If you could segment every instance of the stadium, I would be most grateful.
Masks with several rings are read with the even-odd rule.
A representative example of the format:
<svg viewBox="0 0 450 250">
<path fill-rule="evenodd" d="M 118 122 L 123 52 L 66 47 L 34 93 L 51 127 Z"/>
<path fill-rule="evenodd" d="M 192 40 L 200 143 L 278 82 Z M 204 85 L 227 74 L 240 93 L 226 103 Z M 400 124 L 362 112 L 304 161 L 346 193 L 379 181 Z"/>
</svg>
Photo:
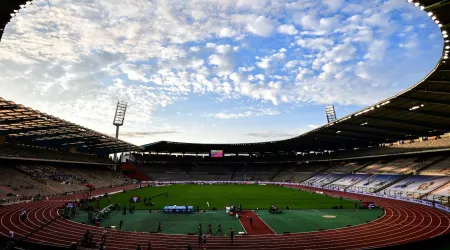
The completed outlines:
<svg viewBox="0 0 450 250">
<path fill-rule="evenodd" d="M 124 124 L 126 104 L 118 101 L 114 123 L 117 128 L 116 138 L 2 98 L 0 93 L 0 246 L 6 249 L 278 249 L 450 249 L 450 61 L 448 57 L 450 49 L 450 0 L 407 0 L 410 4 L 422 10 L 440 29 L 444 43 L 441 56 L 432 71 L 419 82 L 394 96 L 339 119 L 332 119 L 325 125 L 289 139 L 256 143 L 209 144 L 161 141 L 138 146 L 119 139 L 119 127 Z M 0 39 L 5 38 L 3 30 L 19 10 L 31 5 L 30 1 L 11 0 L 0 2 Z"/>
</svg>

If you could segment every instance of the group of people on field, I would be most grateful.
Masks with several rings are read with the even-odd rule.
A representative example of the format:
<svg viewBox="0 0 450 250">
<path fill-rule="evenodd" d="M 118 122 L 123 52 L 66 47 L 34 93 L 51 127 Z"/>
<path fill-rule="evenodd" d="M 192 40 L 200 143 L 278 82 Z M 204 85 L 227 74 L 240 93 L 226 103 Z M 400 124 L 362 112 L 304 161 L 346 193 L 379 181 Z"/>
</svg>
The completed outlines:
<svg viewBox="0 0 450 250">
<path fill-rule="evenodd" d="M 212 228 L 212 226 L 210 223 L 208 226 L 208 232 L 204 232 L 203 234 L 202 226 L 200 223 L 198 226 L 198 243 L 199 247 L 206 247 L 206 243 L 209 236 L 213 235 Z M 222 235 L 223 233 L 221 224 L 218 224 L 218 229 L 216 233 L 214 235 Z M 231 244 L 235 243 L 234 242 L 234 232 L 232 228 L 230 228 L 230 234 Z"/>
</svg>

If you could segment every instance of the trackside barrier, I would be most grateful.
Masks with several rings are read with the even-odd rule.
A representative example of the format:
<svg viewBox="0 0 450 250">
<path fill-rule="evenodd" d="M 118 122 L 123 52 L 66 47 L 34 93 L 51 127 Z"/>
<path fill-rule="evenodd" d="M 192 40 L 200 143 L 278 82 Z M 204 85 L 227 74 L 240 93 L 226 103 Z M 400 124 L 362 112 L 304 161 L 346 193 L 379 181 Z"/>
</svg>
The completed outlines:
<svg viewBox="0 0 450 250">
<path fill-rule="evenodd" d="M 256 184 L 277 185 L 287 185 L 294 186 L 313 187 L 306 185 L 297 183 L 279 182 L 250 181 L 147 181 L 141 183 L 156 185 L 184 184 L 197 184 L 201 185 L 222 184 Z M 433 203 L 429 201 L 404 197 L 395 197 L 376 193 L 360 192 L 349 190 L 345 191 L 345 192 L 361 194 L 369 196 L 380 197 L 384 198 L 404 201 L 419 204 L 425 205 L 431 207 L 433 206 Z M 435 204 L 435 208 L 445 211 L 450 213 L 450 207 L 445 206 L 440 204 Z M 330 189 L 321 187 L 318 188 L 335 191 L 340 191 L 338 190 Z"/>
</svg>

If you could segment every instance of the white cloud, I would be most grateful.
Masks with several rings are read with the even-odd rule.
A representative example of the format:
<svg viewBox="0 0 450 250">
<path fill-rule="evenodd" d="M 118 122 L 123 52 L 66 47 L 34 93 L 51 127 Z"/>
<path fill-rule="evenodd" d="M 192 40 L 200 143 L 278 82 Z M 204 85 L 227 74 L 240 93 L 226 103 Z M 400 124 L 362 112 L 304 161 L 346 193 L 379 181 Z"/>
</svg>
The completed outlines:
<svg viewBox="0 0 450 250">
<path fill-rule="evenodd" d="M 288 1 L 270 0 L 210 0 L 206 1 L 190 0 L 108 0 L 78 1 L 60 0 L 36 1 L 33 5 L 24 9 L 7 25 L 0 46 L 0 94 L 4 97 L 108 133 L 111 128 L 103 126 L 110 120 L 117 99 L 130 102 L 126 131 L 132 132 L 161 131 L 182 131 L 176 134 L 163 135 L 178 140 L 195 140 L 203 136 L 193 137 L 170 118 L 167 109 L 185 114 L 193 99 L 198 98 L 209 103 L 201 106 L 202 112 L 215 113 L 211 110 L 232 110 L 223 114 L 258 114 L 262 111 L 248 109 L 242 110 L 228 109 L 227 105 L 264 105 L 286 110 L 285 106 L 337 104 L 354 107 L 373 103 L 411 85 L 428 72 L 442 52 L 434 43 L 441 43 L 439 29 L 427 29 L 433 26 L 426 14 L 402 0 L 367 1 L 363 4 L 356 1 L 324 0 L 292 0 Z M 187 127 L 199 127 L 200 121 L 194 120 Z M 156 134 L 152 139 L 164 139 Z M 219 140 L 229 140 L 226 135 Z M 425 54 L 420 48 L 428 48 Z"/>
<path fill-rule="evenodd" d="M 206 43 L 206 46 L 204 47 L 209 48 L 216 48 L 217 45 L 215 43 L 211 43 L 210 42 Z"/>
<path fill-rule="evenodd" d="M 280 25 L 277 29 L 277 32 L 283 34 L 290 35 L 294 35 L 298 34 L 298 30 L 293 25 L 289 25 L 283 24 L 284 25 Z"/>
<path fill-rule="evenodd" d="M 369 47 L 368 51 L 364 57 L 364 58 L 374 60 L 380 60 L 384 58 L 384 55 L 388 45 L 386 41 L 384 40 L 375 40 L 377 41 L 373 41 L 369 46 Z"/>
<path fill-rule="evenodd" d="M 237 32 L 231 28 L 227 27 L 225 27 L 221 29 L 219 33 L 219 37 L 223 38 L 227 38 L 236 36 L 237 34 Z"/>
<path fill-rule="evenodd" d="M 263 16 L 260 16 L 255 19 L 250 19 L 247 24 L 246 29 L 250 32 L 256 35 L 266 37 L 271 35 L 275 28 L 274 24 L 273 24 L 272 20 L 269 19 Z"/>
<path fill-rule="evenodd" d="M 191 52 L 199 52 L 200 51 L 200 47 L 196 46 L 192 47 L 189 49 Z"/>
<path fill-rule="evenodd" d="M 285 56 L 286 49 L 282 48 L 276 53 L 269 56 L 263 57 L 265 58 L 260 58 L 260 61 L 255 64 L 260 68 L 264 69 L 268 69 L 273 66 L 274 63 L 277 63 L 277 61 L 281 61 L 285 59 L 286 55 Z"/>
<path fill-rule="evenodd" d="M 227 44 L 225 45 L 220 45 L 216 46 L 216 53 L 223 54 L 227 54 L 231 52 L 233 50 L 231 45 Z"/>
<path fill-rule="evenodd" d="M 231 112 L 222 112 L 214 114 L 205 114 L 205 116 L 210 117 L 214 117 L 220 119 L 235 119 L 254 116 L 273 116 L 281 114 L 279 110 L 267 108 L 249 108 L 249 110 L 244 111 L 235 113 Z"/>
</svg>

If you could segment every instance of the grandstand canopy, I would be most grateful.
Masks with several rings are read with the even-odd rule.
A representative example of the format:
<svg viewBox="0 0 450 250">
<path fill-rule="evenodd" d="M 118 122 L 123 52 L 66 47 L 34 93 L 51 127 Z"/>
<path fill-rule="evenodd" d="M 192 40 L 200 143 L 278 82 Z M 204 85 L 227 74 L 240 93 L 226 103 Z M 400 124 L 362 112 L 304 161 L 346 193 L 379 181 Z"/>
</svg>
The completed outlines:
<svg viewBox="0 0 450 250">
<path fill-rule="evenodd" d="M 450 1 L 427 0 L 413 1 L 419 7 L 423 6 L 424 11 L 431 13 L 430 18 L 435 16 L 444 38 L 443 54 L 434 69 L 421 81 L 405 91 L 395 96 L 363 109 L 333 122 L 291 139 L 257 143 L 229 144 L 200 144 L 163 141 L 142 146 L 146 151 L 159 152 L 208 152 L 213 149 L 232 153 L 243 152 L 264 152 L 289 151 L 303 152 L 363 148 L 396 141 L 416 139 L 420 137 L 440 135 L 450 131 L 450 60 L 446 59 L 450 46 L 449 36 L 450 32 Z"/>
<path fill-rule="evenodd" d="M 28 6 L 32 2 L 28 0 L 3 0 L 1 1 L 0 2 L 0 41 L 7 23 L 9 22 L 12 16 L 10 15 L 14 15 L 15 11 L 19 11 L 20 8 L 25 7 L 26 7 L 28 1 Z"/>
<path fill-rule="evenodd" d="M 44 113 L 15 103 L 11 101 L 7 101 L 0 97 L 0 136 L 6 136 L 10 142 L 23 144 L 60 149 L 65 149 L 76 148 L 78 152 L 101 154 L 106 154 L 118 152 L 137 151 L 141 150 L 139 147 L 112 137 Z"/>
</svg>

